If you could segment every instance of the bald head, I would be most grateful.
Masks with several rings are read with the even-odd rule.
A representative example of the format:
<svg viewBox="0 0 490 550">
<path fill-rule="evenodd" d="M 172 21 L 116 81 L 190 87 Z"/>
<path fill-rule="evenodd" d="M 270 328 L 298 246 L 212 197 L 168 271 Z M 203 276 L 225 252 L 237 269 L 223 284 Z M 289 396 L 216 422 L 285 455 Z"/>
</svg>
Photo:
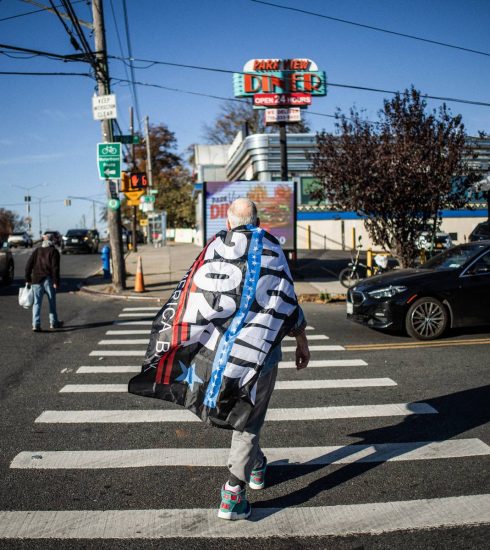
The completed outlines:
<svg viewBox="0 0 490 550">
<path fill-rule="evenodd" d="M 255 203 L 246 198 L 239 198 L 232 202 L 227 212 L 229 230 L 240 226 L 247 225 L 251 225 L 258 226 L 257 209 Z"/>
</svg>

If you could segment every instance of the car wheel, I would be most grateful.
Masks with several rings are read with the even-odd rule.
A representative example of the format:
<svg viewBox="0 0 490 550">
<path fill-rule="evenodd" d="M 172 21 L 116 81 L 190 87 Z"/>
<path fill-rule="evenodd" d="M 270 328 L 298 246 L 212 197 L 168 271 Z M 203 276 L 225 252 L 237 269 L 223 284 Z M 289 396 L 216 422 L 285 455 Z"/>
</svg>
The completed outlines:
<svg viewBox="0 0 490 550">
<path fill-rule="evenodd" d="M 61 254 L 64 255 L 66 254 L 66 251 L 65 250 L 61 250 Z"/>
<path fill-rule="evenodd" d="M 446 308 L 439 300 L 429 297 L 419 299 L 412 304 L 408 311 L 406 319 L 406 329 L 409 335 L 420 340 L 432 340 L 440 337 L 446 329 L 449 320 L 449 316 Z"/>
<path fill-rule="evenodd" d="M 342 285 L 346 288 L 350 288 L 354 286 L 359 282 L 360 278 L 359 273 L 351 268 L 347 267 L 342 270 L 339 275 L 339 280 Z"/>
</svg>

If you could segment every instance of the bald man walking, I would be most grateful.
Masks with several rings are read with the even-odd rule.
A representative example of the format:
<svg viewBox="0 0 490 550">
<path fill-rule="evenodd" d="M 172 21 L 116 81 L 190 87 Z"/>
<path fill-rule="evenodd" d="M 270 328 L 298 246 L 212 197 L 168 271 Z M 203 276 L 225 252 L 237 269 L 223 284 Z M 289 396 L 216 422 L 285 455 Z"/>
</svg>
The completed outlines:
<svg viewBox="0 0 490 550">
<path fill-rule="evenodd" d="M 279 343 L 270 349 L 263 366 L 257 384 L 255 404 L 252 412 L 243 431 L 233 431 L 230 453 L 228 458 L 229 478 L 223 486 L 221 493 L 221 503 L 218 514 L 220 518 L 228 520 L 236 520 L 248 518 L 251 512 L 251 507 L 246 497 L 246 485 L 253 490 L 263 490 L 266 484 L 267 459 L 260 447 L 259 441 L 267 410 L 277 377 L 278 363 L 282 358 L 281 347 Z M 234 201 L 228 210 L 227 223 L 227 230 L 235 230 L 255 228 L 260 225 L 256 205 L 250 200 L 243 197 Z M 296 367 L 299 371 L 307 366 L 310 356 L 306 334 L 306 320 L 300 307 L 298 320 L 288 335 L 296 338 Z"/>
</svg>

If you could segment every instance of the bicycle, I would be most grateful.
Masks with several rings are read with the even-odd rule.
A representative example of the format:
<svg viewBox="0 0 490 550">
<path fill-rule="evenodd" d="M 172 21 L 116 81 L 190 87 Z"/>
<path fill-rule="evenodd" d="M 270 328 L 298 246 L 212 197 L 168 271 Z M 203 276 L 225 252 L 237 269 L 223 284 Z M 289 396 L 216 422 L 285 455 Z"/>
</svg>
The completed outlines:
<svg viewBox="0 0 490 550">
<path fill-rule="evenodd" d="M 116 155 L 118 151 L 118 149 L 117 147 L 108 145 L 103 148 L 102 147 L 101 153 L 104 155 Z"/>
<path fill-rule="evenodd" d="M 346 268 L 342 269 L 339 274 L 339 282 L 346 288 L 351 288 L 359 282 L 361 278 L 360 272 L 366 273 L 370 270 L 374 276 L 385 272 L 389 270 L 388 265 L 388 257 L 381 255 L 374 256 L 375 264 L 370 269 L 367 265 L 360 261 L 360 253 L 362 248 L 361 237 L 359 237 L 359 243 L 356 249 L 356 254 L 354 258 L 351 254 L 351 261 Z"/>
</svg>

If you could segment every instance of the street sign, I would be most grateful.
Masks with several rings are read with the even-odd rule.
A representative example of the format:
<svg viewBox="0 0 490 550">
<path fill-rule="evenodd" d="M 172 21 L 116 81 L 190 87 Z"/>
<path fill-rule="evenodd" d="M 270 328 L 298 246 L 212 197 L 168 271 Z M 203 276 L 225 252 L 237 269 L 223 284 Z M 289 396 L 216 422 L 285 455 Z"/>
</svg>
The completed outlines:
<svg viewBox="0 0 490 550">
<path fill-rule="evenodd" d="M 156 199 L 157 198 L 153 195 L 145 195 L 140 198 L 140 202 L 143 203 L 154 203 Z"/>
<path fill-rule="evenodd" d="M 254 106 L 261 107 L 305 107 L 311 105 L 312 102 L 310 94 L 304 93 L 292 93 L 288 94 L 282 93 L 257 93 L 253 98 Z"/>
<path fill-rule="evenodd" d="M 119 142 L 125 144 L 140 144 L 140 136 L 136 135 L 116 135 L 115 134 L 114 139 L 115 142 Z"/>
<path fill-rule="evenodd" d="M 145 202 L 141 204 L 141 208 L 143 212 L 153 212 L 154 210 L 154 203 L 150 202 Z"/>
<path fill-rule="evenodd" d="M 139 225 L 142 227 L 148 226 L 148 219 L 140 219 L 139 221 Z"/>
<path fill-rule="evenodd" d="M 133 191 L 127 191 L 123 194 L 126 196 L 127 200 L 127 204 L 131 206 L 138 206 L 140 203 L 140 197 L 144 194 L 144 190 L 137 190 Z"/>
<path fill-rule="evenodd" d="M 108 202 L 108 207 L 113 210 L 115 210 L 119 209 L 120 205 L 120 201 L 117 199 L 110 199 Z"/>
<path fill-rule="evenodd" d="M 150 189 L 150 194 L 155 195 L 159 194 L 158 193 L 158 190 L 156 189 Z"/>
<path fill-rule="evenodd" d="M 139 206 L 140 204 L 140 203 L 139 199 L 128 199 L 126 204 L 129 206 Z"/>
<path fill-rule="evenodd" d="M 121 179 L 121 143 L 97 143 L 97 159 L 100 179 Z"/>
<path fill-rule="evenodd" d="M 116 95 L 112 94 L 107 94 L 109 95 L 93 96 L 92 100 L 93 114 L 94 121 L 95 120 L 117 119 Z"/>
<path fill-rule="evenodd" d="M 300 108 L 296 108 L 284 109 L 281 108 L 277 109 L 265 109 L 265 124 L 273 124 L 281 122 L 291 123 L 301 121 L 301 112 Z"/>
</svg>

